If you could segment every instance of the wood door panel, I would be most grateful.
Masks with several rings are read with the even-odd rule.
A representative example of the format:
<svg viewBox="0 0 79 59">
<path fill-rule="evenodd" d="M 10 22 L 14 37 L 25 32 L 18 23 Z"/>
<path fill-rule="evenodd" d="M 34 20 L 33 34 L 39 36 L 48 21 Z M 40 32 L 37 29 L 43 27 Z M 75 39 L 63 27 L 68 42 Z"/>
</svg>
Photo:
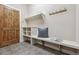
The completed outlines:
<svg viewBox="0 0 79 59">
<path fill-rule="evenodd" d="M 4 30 L 3 33 L 3 41 L 5 42 L 9 41 L 16 40 L 16 37 L 19 38 L 18 36 L 19 36 L 18 32 L 19 34 L 19 31 L 16 32 L 15 30 Z"/>
<path fill-rule="evenodd" d="M 16 30 L 15 33 L 16 36 L 14 37 L 17 39 L 19 39 L 20 34 L 19 36 L 19 30 Z"/>
<path fill-rule="evenodd" d="M 4 13 L 4 6 L 2 5 L 0 5 L 0 29 L 2 29 L 3 25 Z"/>
<path fill-rule="evenodd" d="M 2 43 L 9 40 L 6 39 L 8 39 L 7 36 L 8 38 L 7 33 L 7 31 L 3 31 L 3 36 Z"/>
<path fill-rule="evenodd" d="M 4 23 L 6 23 L 2 26 L 5 28 L 11 28 L 12 26 L 12 18 L 11 13 L 12 15 L 11 11 L 13 11 L 7 8 L 5 8 L 4 13 L 5 11 L 5 16 Z"/>
<path fill-rule="evenodd" d="M 12 15 L 13 19 L 12 17 L 13 22 L 13 26 L 11 27 L 15 28 L 19 28 L 19 21 L 17 21 L 19 18 L 19 12 L 14 10 L 12 10 Z M 15 17 L 15 15 L 16 15 L 16 16 Z"/>
</svg>

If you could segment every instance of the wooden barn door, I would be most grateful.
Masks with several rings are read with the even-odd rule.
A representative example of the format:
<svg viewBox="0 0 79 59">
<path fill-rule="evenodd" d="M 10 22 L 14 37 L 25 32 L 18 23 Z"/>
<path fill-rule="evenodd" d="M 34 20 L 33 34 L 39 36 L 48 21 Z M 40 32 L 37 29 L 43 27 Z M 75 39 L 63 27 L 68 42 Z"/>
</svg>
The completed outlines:
<svg viewBox="0 0 79 59">
<path fill-rule="evenodd" d="M 4 12 L 3 11 L 4 16 L 3 14 L 4 18 L 3 16 L 3 21 L 1 20 L 3 24 L 2 25 L 2 36 L 1 43 L 1 47 L 8 45 L 9 45 L 19 42 L 19 11 L 13 9 L 6 6 L 4 6 L 2 7 Z"/>
</svg>

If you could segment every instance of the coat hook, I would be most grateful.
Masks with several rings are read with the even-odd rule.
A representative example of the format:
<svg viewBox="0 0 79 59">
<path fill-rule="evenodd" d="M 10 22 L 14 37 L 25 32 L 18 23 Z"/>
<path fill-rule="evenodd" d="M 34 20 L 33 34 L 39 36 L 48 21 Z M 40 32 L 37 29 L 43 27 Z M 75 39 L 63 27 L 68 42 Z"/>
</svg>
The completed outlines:
<svg viewBox="0 0 79 59">
<path fill-rule="evenodd" d="M 64 9 L 57 11 L 50 13 L 48 14 L 51 15 L 57 14 L 60 13 L 68 11 L 67 10 L 65 7 Z"/>
</svg>

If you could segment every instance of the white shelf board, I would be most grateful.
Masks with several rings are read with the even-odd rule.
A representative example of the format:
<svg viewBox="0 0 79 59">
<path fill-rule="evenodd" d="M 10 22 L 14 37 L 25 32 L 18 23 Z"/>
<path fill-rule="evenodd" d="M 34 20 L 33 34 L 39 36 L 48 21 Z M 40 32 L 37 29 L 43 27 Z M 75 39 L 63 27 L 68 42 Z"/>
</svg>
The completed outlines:
<svg viewBox="0 0 79 59">
<path fill-rule="evenodd" d="M 42 16 L 44 14 L 41 13 L 39 14 L 35 14 L 37 15 L 30 16 L 26 18 L 26 21 L 30 19 L 34 19 Z"/>
</svg>

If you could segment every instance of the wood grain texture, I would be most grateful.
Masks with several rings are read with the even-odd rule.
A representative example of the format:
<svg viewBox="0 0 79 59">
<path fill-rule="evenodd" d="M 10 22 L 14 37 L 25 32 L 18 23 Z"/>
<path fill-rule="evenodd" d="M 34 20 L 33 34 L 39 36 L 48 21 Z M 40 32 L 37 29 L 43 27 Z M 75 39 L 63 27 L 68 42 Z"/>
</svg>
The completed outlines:
<svg viewBox="0 0 79 59">
<path fill-rule="evenodd" d="M 1 5 L 0 6 L 0 47 L 1 47 L 13 44 L 19 42 L 19 11 L 13 9 L 7 6 Z"/>
</svg>

